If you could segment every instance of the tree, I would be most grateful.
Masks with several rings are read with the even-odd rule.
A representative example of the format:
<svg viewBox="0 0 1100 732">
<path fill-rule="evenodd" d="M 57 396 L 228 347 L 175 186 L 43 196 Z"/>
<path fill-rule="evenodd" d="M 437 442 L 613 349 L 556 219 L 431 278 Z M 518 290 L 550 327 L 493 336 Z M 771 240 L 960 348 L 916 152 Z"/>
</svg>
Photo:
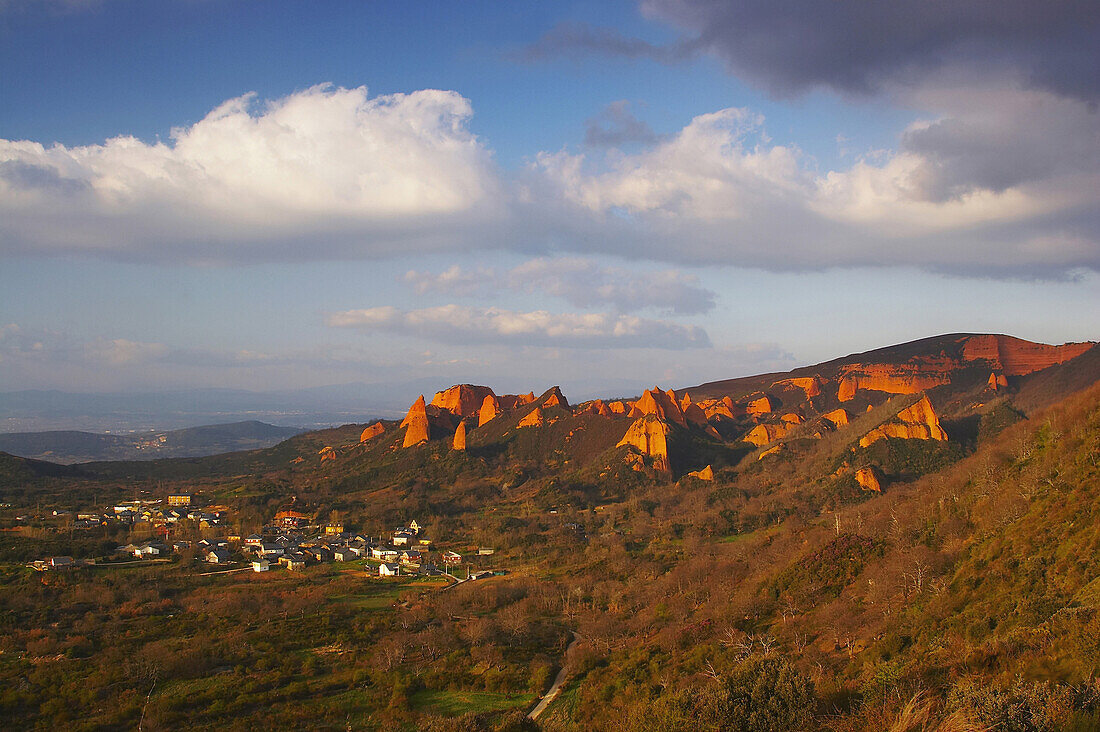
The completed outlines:
<svg viewBox="0 0 1100 732">
<path fill-rule="evenodd" d="M 711 724 L 721 729 L 737 732 L 790 732 L 807 729 L 813 720 L 813 711 L 816 704 L 812 681 L 801 674 L 783 658 L 775 656 L 764 657 L 754 655 L 740 662 L 731 673 L 702 695 L 700 701 L 702 717 Z"/>
</svg>

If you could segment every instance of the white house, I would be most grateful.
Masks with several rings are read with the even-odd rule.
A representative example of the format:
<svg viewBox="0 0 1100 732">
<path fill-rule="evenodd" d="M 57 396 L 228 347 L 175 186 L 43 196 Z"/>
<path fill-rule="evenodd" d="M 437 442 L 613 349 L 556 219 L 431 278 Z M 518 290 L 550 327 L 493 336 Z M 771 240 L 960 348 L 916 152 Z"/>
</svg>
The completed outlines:
<svg viewBox="0 0 1100 732">
<path fill-rule="evenodd" d="M 253 571 L 258 573 L 261 572 L 267 572 L 270 568 L 270 564 L 267 560 L 261 559 L 262 560 L 253 561 L 252 564 Z"/>
<path fill-rule="evenodd" d="M 380 576 L 395 576 L 400 575 L 400 566 L 395 564 L 383 563 L 379 567 L 379 572 Z"/>
</svg>

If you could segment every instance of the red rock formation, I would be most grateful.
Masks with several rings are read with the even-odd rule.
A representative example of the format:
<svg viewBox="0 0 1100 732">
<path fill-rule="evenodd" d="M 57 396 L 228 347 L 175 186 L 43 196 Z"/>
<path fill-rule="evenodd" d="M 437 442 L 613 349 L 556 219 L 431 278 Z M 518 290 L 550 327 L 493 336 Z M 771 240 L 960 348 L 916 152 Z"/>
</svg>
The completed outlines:
<svg viewBox="0 0 1100 732">
<path fill-rule="evenodd" d="M 706 467 L 698 471 L 692 471 L 687 473 L 687 477 L 691 477 L 706 481 L 714 481 L 714 472 L 711 465 L 707 465 Z"/>
<path fill-rule="evenodd" d="M 654 415 L 647 415 L 637 419 L 631 424 L 626 433 L 617 446 L 630 446 L 644 454 L 652 457 L 654 469 L 658 472 L 667 474 L 671 472 L 668 454 L 667 437 L 670 431 L 669 425 Z"/>
<path fill-rule="evenodd" d="M 775 409 L 769 398 L 765 395 L 749 401 L 746 406 L 746 410 L 749 415 L 756 416 L 760 416 L 771 413 Z"/>
<path fill-rule="evenodd" d="M 607 403 L 607 408 L 611 413 L 619 415 L 624 415 L 628 413 L 630 407 L 622 401 L 617 400 Z"/>
<path fill-rule="evenodd" d="M 967 338 L 963 346 L 963 359 L 969 361 L 983 359 L 989 361 L 993 367 L 1007 376 L 1023 376 L 1050 366 L 1063 363 L 1084 353 L 1096 344 L 1090 343 L 1069 343 L 1058 346 L 1030 342 L 1004 335 L 981 335 Z"/>
<path fill-rule="evenodd" d="M 877 470 L 871 466 L 858 469 L 855 474 L 855 479 L 864 490 L 873 491 L 879 493 L 882 491 L 882 485 Z"/>
<path fill-rule="evenodd" d="M 569 404 L 557 385 L 548 391 L 548 395 L 542 406 L 544 407 L 559 406 L 565 409 L 570 409 Z"/>
<path fill-rule="evenodd" d="M 800 377 L 785 379 L 774 382 L 773 386 L 780 387 L 792 387 L 802 389 L 807 399 L 817 396 L 821 394 L 822 379 L 816 375 L 812 377 Z"/>
<path fill-rule="evenodd" d="M 482 426 L 499 415 L 502 411 L 497 397 L 493 395 L 487 395 L 484 399 L 480 407 L 478 414 L 478 427 Z"/>
<path fill-rule="evenodd" d="M 458 451 L 464 451 L 466 448 L 466 425 L 465 421 L 460 421 L 455 433 L 452 444 L 452 449 Z"/>
<path fill-rule="evenodd" d="M 858 390 L 863 389 L 896 394 L 914 394 L 950 382 L 950 372 L 958 366 L 954 361 L 944 358 L 930 358 L 901 364 L 853 364 L 845 366 L 841 369 L 838 390 L 838 400 L 847 402 L 854 397 Z"/>
<path fill-rule="evenodd" d="M 758 461 L 770 455 L 774 455 L 780 452 L 784 447 L 783 443 L 780 443 L 760 453 L 757 459 Z"/>
<path fill-rule="evenodd" d="M 541 407 L 537 407 L 522 418 L 517 426 L 521 428 L 539 426 L 543 426 L 545 422 L 544 416 Z"/>
<path fill-rule="evenodd" d="M 362 430 L 360 437 L 360 443 L 365 442 L 384 433 L 385 429 L 384 425 L 380 421 Z"/>
<path fill-rule="evenodd" d="M 665 421 L 686 427 L 687 422 L 674 394 L 670 392 L 664 392 L 656 387 L 652 390 L 645 390 L 643 394 L 633 405 L 628 415 L 633 418 L 639 418 L 648 415 L 653 415 Z"/>
<path fill-rule="evenodd" d="M 1007 387 L 1007 379 L 1003 374 L 999 374 L 995 372 L 991 372 L 990 376 L 987 382 L 987 388 L 997 392 L 1000 388 Z"/>
<path fill-rule="evenodd" d="M 824 414 L 823 413 L 822 418 L 832 423 L 834 427 L 839 427 L 848 425 L 850 420 L 847 410 L 840 408 Z"/>
<path fill-rule="evenodd" d="M 490 387 L 461 384 L 436 393 L 432 400 L 431 405 L 447 411 L 461 418 L 471 416 L 477 413 L 486 398 L 495 394 Z"/>
<path fill-rule="evenodd" d="M 794 425 L 802 424 L 805 420 L 801 415 L 794 413 L 786 413 L 781 415 L 780 419 L 785 422 Z"/>
<path fill-rule="evenodd" d="M 926 394 L 917 402 L 901 411 L 891 420 L 872 430 L 861 438 L 859 443 L 861 447 L 866 447 L 878 440 L 888 437 L 944 441 L 948 439 Z"/>
<path fill-rule="evenodd" d="M 744 409 L 734 403 L 727 395 L 720 400 L 705 400 L 699 403 L 709 420 L 719 417 L 723 417 L 733 419 L 740 414 L 744 414 Z"/>
<path fill-rule="evenodd" d="M 406 448 L 429 441 L 430 433 L 424 396 L 420 395 L 410 408 L 400 427 L 407 427 L 402 446 Z"/>
<path fill-rule="evenodd" d="M 330 446 L 324 446 L 319 452 L 320 458 L 322 462 L 329 460 L 335 460 L 337 454 L 334 448 Z"/>
<path fill-rule="evenodd" d="M 743 441 L 753 444 L 759 447 L 783 438 L 787 436 L 791 430 L 791 425 L 785 423 L 783 424 L 762 424 L 758 425 L 742 438 Z"/>
</svg>

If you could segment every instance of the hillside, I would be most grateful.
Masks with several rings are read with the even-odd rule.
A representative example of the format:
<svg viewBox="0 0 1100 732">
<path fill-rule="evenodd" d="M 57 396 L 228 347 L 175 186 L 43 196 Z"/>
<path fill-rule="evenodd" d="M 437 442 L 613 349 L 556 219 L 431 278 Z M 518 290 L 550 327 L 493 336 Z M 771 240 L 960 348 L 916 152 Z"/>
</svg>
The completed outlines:
<svg viewBox="0 0 1100 732">
<path fill-rule="evenodd" d="M 1 712 L 23 729 L 72 713 L 92 726 L 220 729 L 228 713 L 238 726 L 511 730 L 798 730 L 871 731 L 1088 730 L 1100 728 L 1100 350 L 1086 344 L 1047 346 L 1001 336 L 955 334 L 894 346 L 795 370 L 680 389 L 650 389 L 635 398 L 572 404 L 557 387 L 539 394 L 496 394 L 488 385 L 455 385 L 413 402 L 404 418 L 299 434 L 272 447 L 209 457 L 54 466 L 9 457 L 0 463 L 15 479 L 2 495 L 15 506 L 1 515 L 0 560 L 69 553 L 80 558 L 161 530 L 175 538 L 277 533 L 271 522 L 291 510 L 321 530 L 334 523 L 363 537 L 386 535 L 416 519 L 432 540 L 423 550 L 441 564 L 444 549 L 460 554 L 466 569 L 500 569 L 501 575 L 451 586 L 434 577 L 382 578 L 370 561 L 318 562 L 298 572 L 215 574 L 186 558 L 42 575 L 0 561 L 1 603 L 10 630 L 0 644 Z M 81 534 L 49 511 L 137 497 L 153 501 L 183 490 L 227 510 L 222 526 L 105 523 Z M 562 667 L 564 684 L 536 722 L 524 717 Z"/>
<path fill-rule="evenodd" d="M 245 421 L 234 423 L 202 426 L 168 431 L 132 434 L 105 434 L 76 431 L 60 431 L 9 433 L 0 433 L 0 450 L 16 455 L 64 464 L 98 461 L 147 460 L 175 457 L 202 457 L 215 454 L 268 447 L 300 433 L 301 429 L 275 426 L 256 421 Z"/>
</svg>

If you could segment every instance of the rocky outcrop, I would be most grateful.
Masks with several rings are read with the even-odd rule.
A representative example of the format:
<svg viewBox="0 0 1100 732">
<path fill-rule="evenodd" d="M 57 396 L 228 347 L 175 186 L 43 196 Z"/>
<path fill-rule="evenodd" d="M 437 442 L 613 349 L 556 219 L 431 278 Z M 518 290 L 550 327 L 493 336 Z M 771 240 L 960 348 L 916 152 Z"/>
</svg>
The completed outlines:
<svg viewBox="0 0 1100 732">
<path fill-rule="evenodd" d="M 545 423 L 544 413 L 540 407 L 536 407 L 521 419 L 518 424 L 517 427 L 521 428 L 543 426 Z"/>
<path fill-rule="evenodd" d="M 380 422 L 378 422 L 364 429 L 361 434 L 359 439 L 360 443 L 366 442 L 384 433 L 385 429 L 384 425 Z"/>
<path fill-rule="evenodd" d="M 757 459 L 758 461 L 768 456 L 778 454 L 785 446 L 781 443 L 780 443 L 760 453 Z"/>
<path fill-rule="evenodd" d="M 331 446 L 325 446 L 318 453 L 322 462 L 330 460 L 335 460 L 337 456 L 336 450 Z"/>
<path fill-rule="evenodd" d="M 596 399 L 589 402 L 584 403 L 578 406 L 575 414 L 590 414 L 605 417 L 611 417 L 613 413 L 601 399 Z"/>
<path fill-rule="evenodd" d="M 838 428 L 849 424 L 850 420 L 848 412 L 842 408 L 838 408 L 822 415 L 823 419 L 831 423 L 833 426 Z"/>
<path fill-rule="evenodd" d="M 738 414 L 743 414 L 744 410 L 733 402 L 731 398 L 727 396 L 719 400 L 705 400 L 699 403 L 708 419 L 713 419 L 721 417 L 731 419 L 735 419 Z"/>
<path fill-rule="evenodd" d="M 637 419 L 631 424 L 626 433 L 616 446 L 629 446 L 643 454 L 651 457 L 653 466 L 657 472 L 665 474 L 671 473 L 671 468 L 669 460 L 667 438 L 670 432 L 670 428 L 668 424 L 654 415 L 647 415 Z"/>
<path fill-rule="evenodd" d="M 801 389 L 804 393 L 806 400 L 820 395 L 822 391 L 823 380 L 817 376 L 812 377 L 799 377 L 780 380 L 773 383 L 773 387 L 786 388 L 791 387 Z"/>
<path fill-rule="evenodd" d="M 926 394 L 919 401 L 897 413 L 895 417 L 872 430 L 862 437 L 859 442 L 860 447 L 867 447 L 876 441 L 887 437 L 943 441 L 948 439 L 946 432 L 941 427 L 937 416 Z"/>
<path fill-rule="evenodd" d="M 565 409 L 570 409 L 569 404 L 558 386 L 553 386 L 544 396 L 544 400 L 542 404 L 544 408 L 555 406 L 561 407 Z"/>
<path fill-rule="evenodd" d="M 478 426 L 480 427 L 498 416 L 502 410 L 497 397 L 493 395 L 487 395 L 484 399 L 479 409 L 478 416 Z"/>
<path fill-rule="evenodd" d="M 645 390 L 642 395 L 632 406 L 628 415 L 633 418 L 640 418 L 650 414 L 664 421 L 684 427 L 688 424 L 673 391 L 665 392 L 656 387 L 652 390 Z"/>
<path fill-rule="evenodd" d="M 882 483 L 877 469 L 872 466 L 866 466 L 858 469 L 855 474 L 855 479 L 864 490 L 882 493 Z"/>
<path fill-rule="evenodd" d="M 1069 343 L 1058 346 L 1030 342 L 1004 335 L 980 335 L 967 338 L 963 346 L 962 353 L 963 359 L 969 361 L 982 359 L 990 362 L 994 369 L 1008 376 L 1022 376 L 1074 359 L 1096 345 L 1092 343 Z"/>
<path fill-rule="evenodd" d="M 756 426 L 747 434 L 741 439 L 758 447 L 763 446 L 787 436 L 791 430 L 792 425 L 785 423 L 781 424 L 761 424 Z"/>
<path fill-rule="evenodd" d="M 746 404 L 746 412 L 752 416 L 760 416 L 768 414 L 774 411 L 774 405 L 767 395 L 753 399 Z"/>
<path fill-rule="evenodd" d="M 436 393 L 430 404 L 441 409 L 445 410 L 458 417 L 463 418 L 477 414 L 486 398 L 494 395 L 493 390 L 486 386 L 478 386 L 466 384 L 460 384 Z"/>
<path fill-rule="evenodd" d="M 714 472 L 711 465 L 707 465 L 706 467 L 700 470 L 687 473 L 687 477 L 690 477 L 705 481 L 714 481 Z"/>
<path fill-rule="evenodd" d="M 425 400 L 422 394 L 413 404 L 402 422 L 401 427 L 407 428 L 403 442 L 403 447 L 407 448 L 427 442 L 430 438 L 430 431 Z"/>
<path fill-rule="evenodd" d="M 987 382 L 987 388 L 994 391 L 998 391 L 1002 388 L 1007 387 L 1007 378 L 1003 375 L 992 371 Z"/>
<path fill-rule="evenodd" d="M 619 415 L 626 415 L 631 407 L 621 400 L 607 402 L 607 408 L 611 413 Z"/>
<path fill-rule="evenodd" d="M 796 413 L 786 413 L 780 416 L 781 421 L 794 425 L 802 424 L 805 420 L 802 416 Z"/>
<path fill-rule="evenodd" d="M 838 398 L 842 402 L 851 400 L 859 390 L 869 390 L 895 394 L 914 394 L 950 382 L 950 373 L 956 366 L 953 360 L 942 358 L 929 358 L 917 361 L 898 364 L 852 364 L 843 367 L 839 375 Z"/>
<path fill-rule="evenodd" d="M 455 433 L 452 444 L 452 449 L 458 451 L 464 451 L 466 448 L 466 441 L 467 433 L 465 421 L 460 421 Z"/>
</svg>

